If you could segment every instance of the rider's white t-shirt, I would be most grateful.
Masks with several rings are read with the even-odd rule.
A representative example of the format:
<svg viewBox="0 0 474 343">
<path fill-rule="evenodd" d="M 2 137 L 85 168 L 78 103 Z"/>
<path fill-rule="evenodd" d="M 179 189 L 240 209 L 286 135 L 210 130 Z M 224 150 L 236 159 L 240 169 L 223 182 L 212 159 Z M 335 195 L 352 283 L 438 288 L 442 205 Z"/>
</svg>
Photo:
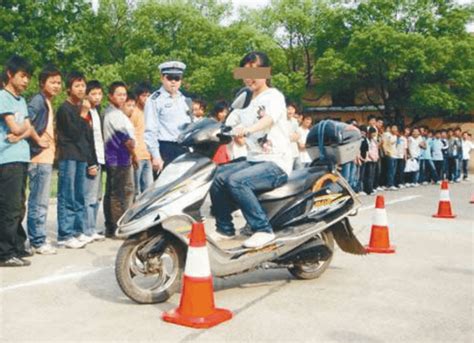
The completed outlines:
<svg viewBox="0 0 474 343">
<path fill-rule="evenodd" d="M 292 153 L 288 130 L 288 123 L 285 100 L 283 94 L 274 88 L 269 88 L 253 99 L 247 108 L 240 110 L 236 116 L 232 116 L 231 120 L 226 121 L 227 125 L 233 126 L 237 126 L 241 125 L 245 127 L 252 126 L 264 116 L 268 115 L 272 117 L 273 124 L 269 129 L 251 134 L 246 138 L 247 150 L 248 151 L 247 158 L 248 161 L 271 161 L 275 163 L 289 175 L 292 169 Z"/>
</svg>

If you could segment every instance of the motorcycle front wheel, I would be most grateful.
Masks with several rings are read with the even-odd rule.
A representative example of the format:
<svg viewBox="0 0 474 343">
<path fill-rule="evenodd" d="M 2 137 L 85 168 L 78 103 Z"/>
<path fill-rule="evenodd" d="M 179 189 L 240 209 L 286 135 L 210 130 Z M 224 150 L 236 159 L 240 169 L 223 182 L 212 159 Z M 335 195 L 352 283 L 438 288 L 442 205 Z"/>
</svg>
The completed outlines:
<svg viewBox="0 0 474 343">
<path fill-rule="evenodd" d="M 289 272 L 294 276 L 299 279 L 315 279 L 321 276 L 329 266 L 332 260 L 332 254 L 326 261 L 310 262 L 303 262 L 303 261 L 296 263 L 291 267 L 288 268 Z M 327 230 L 319 234 L 320 238 L 324 241 L 331 251 L 334 252 L 334 240 L 333 235 L 331 231 Z"/>
<path fill-rule="evenodd" d="M 115 266 L 115 272 L 117 281 L 121 289 L 129 298 L 138 303 L 143 304 L 149 304 L 165 302 L 175 293 L 179 291 L 185 260 L 185 250 L 181 244 L 175 239 L 167 235 L 163 235 L 161 239 L 156 244 L 163 244 L 159 254 L 154 254 L 145 258 L 140 252 L 156 235 L 147 233 L 139 236 L 130 238 L 125 241 L 120 248 L 117 254 Z"/>
</svg>

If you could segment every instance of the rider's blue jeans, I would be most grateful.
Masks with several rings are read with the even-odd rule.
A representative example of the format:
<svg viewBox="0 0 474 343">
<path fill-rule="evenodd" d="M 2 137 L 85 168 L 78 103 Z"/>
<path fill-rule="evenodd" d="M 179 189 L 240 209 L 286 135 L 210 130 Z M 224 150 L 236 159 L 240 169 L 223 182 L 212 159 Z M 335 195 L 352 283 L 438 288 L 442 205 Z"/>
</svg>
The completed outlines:
<svg viewBox="0 0 474 343">
<path fill-rule="evenodd" d="M 217 230 L 221 233 L 228 235 L 235 235 L 235 228 L 232 221 L 232 214 L 236 209 L 240 208 L 248 224 L 254 232 L 272 232 L 272 228 L 269 222 L 267 215 L 259 202 L 257 197 L 259 193 L 271 190 L 282 185 L 287 182 L 288 176 L 282 169 L 272 162 L 257 162 L 241 161 L 220 166 L 216 173 L 214 181 L 210 191 L 213 209 L 216 219 Z"/>
</svg>

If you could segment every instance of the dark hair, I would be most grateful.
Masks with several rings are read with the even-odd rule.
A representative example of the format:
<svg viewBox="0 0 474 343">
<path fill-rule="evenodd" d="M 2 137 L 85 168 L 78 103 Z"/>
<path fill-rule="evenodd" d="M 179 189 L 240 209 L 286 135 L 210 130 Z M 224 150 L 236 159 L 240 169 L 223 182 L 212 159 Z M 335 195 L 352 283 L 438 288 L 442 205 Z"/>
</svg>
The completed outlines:
<svg viewBox="0 0 474 343">
<path fill-rule="evenodd" d="M 452 128 L 449 128 L 445 131 L 449 132 L 450 130 L 452 133 L 453 129 Z"/>
<path fill-rule="evenodd" d="M 127 91 L 128 89 L 128 88 L 126 84 L 122 81 L 115 81 L 111 83 L 108 88 L 108 93 L 109 95 L 113 95 L 114 94 L 116 89 L 120 87 L 124 87 Z"/>
<path fill-rule="evenodd" d="M 127 97 L 126 101 L 131 101 L 129 100 L 136 101 L 137 97 L 135 93 L 131 91 L 127 91 Z"/>
<path fill-rule="evenodd" d="M 6 62 L 4 66 L 4 75 L 5 79 L 4 82 L 5 86 L 8 83 L 9 79 L 8 73 L 9 71 L 12 75 L 12 76 L 21 71 L 27 73 L 30 77 L 33 73 L 33 67 L 30 62 L 26 59 L 22 57 L 17 55 L 12 55 Z"/>
<path fill-rule="evenodd" d="M 368 133 L 370 134 L 375 133 L 378 131 L 373 127 L 372 126 L 368 128 Z"/>
<path fill-rule="evenodd" d="M 97 80 L 91 80 L 87 82 L 86 94 L 89 94 L 92 90 L 97 89 L 98 89 L 102 90 L 102 86 L 100 82 Z"/>
<path fill-rule="evenodd" d="M 227 109 L 228 109 L 228 105 L 226 101 L 220 101 L 216 103 L 211 113 L 211 116 L 217 118 L 218 113 L 219 113 Z"/>
<path fill-rule="evenodd" d="M 384 118 L 381 116 L 376 117 L 376 120 L 379 121 L 383 121 L 384 123 Z"/>
<path fill-rule="evenodd" d="M 312 116 L 309 114 L 304 114 L 303 117 L 303 121 L 308 118 L 311 118 L 309 119 L 313 120 Z"/>
<path fill-rule="evenodd" d="M 82 81 L 86 82 L 86 79 L 84 73 L 77 71 L 72 71 L 67 75 L 66 80 L 66 89 L 70 89 L 75 81 Z"/>
<path fill-rule="evenodd" d="M 141 96 L 144 93 L 152 93 L 152 89 L 151 85 L 147 82 L 142 82 L 138 84 L 137 84 L 136 88 L 135 86 L 134 92 L 136 96 L 137 97 Z"/>
<path fill-rule="evenodd" d="M 191 101 L 194 103 L 199 104 L 200 108 L 204 110 L 206 109 L 207 105 L 207 104 L 204 100 L 199 98 L 196 98 Z"/>
<path fill-rule="evenodd" d="M 298 114 L 300 113 L 299 108 L 295 102 L 288 102 L 287 105 L 287 109 L 288 107 L 292 107 L 294 108 L 296 113 Z"/>
<path fill-rule="evenodd" d="M 370 116 L 369 114 L 367 121 L 369 121 L 373 119 L 376 119 L 376 116 L 372 114 Z"/>
<path fill-rule="evenodd" d="M 454 131 L 462 131 L 461 127 L 456 127 L 455 126 Z"/>
<path fill-rule="evenodd" d="M 361 125 L 360 127 L 359 125 L 359 130 L 362 132 L 367 133 L 368 129 L 367 126 L 363 125 Z"/>
<path fill-rule="evenodd" d="M 56 76 L 62 76 L 60 70 L 53 65 L 51 64 L 47 64 L 41 71 L 39 75 L 39 84 L 40 88 L 44 87 L 45 84 L 48 78 Z"/>
<path fill-rule="evenodd" d="M 259 67 L 270 67 L 271 64 L 269 59 L 267 55 L 263 52 L 257 51 L 253 51 L 248 53 L 241 59 L 239 66 L 242 67 L 249 63 L 253 63 L 257 62 Z"/>
</svg>

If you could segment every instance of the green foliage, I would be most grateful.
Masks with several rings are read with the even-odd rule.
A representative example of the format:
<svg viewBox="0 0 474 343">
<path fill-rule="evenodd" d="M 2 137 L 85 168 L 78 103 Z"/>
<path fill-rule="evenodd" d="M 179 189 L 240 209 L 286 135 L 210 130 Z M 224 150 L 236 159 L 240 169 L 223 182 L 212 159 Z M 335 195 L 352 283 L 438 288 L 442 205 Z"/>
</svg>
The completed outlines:
<svg viewBox="0 0 474 343">
<path fill-rule="evenodd" d="M 308 89 L 316 87 L 319 94 L 330 92 L 335 96 L 365 92 L 372 104 L 385 106 L 384 114 L 388 116 L 407 114 L 416 116 L 466 113 L 474 108 L 474 37 L 466 32 L 465 24 L 473 20 L 474 6 L 461 7 L 452 0 L 361 0 L 350 6 L 343 0 L 271 0 L 267 6 L 252 10 L 243 7 L 236 21 L 228 22 L 233 8 L 230 1 L 208 0 L 101 0 L 99 10 L 95 14 L 89 0 L 3 0 L 0 9 L 0 61 L 5 61 L 12 53 L 18 53 L 31 59 L 37 70 L 48 62 L 53 62 L 65 72 L 75 69 L 83 70 L 89 79 L 98 79 L 105 85 L 119 78 L 131 85 L 147 80 L 158 88 L 160 79 L 158 64 L 170 59 L 178 59 L 187 64 L 183 88 L 210 101 L 221 99 L 230 100 L 242 82 L 233 79 L 232 72 L 244 54 L 252 50 L 266 51 L 272 62 L 272 83 L 289 98 L 298 102 Z M 38 90 L 34 79 L 28 93 Z"/>
</svg>

